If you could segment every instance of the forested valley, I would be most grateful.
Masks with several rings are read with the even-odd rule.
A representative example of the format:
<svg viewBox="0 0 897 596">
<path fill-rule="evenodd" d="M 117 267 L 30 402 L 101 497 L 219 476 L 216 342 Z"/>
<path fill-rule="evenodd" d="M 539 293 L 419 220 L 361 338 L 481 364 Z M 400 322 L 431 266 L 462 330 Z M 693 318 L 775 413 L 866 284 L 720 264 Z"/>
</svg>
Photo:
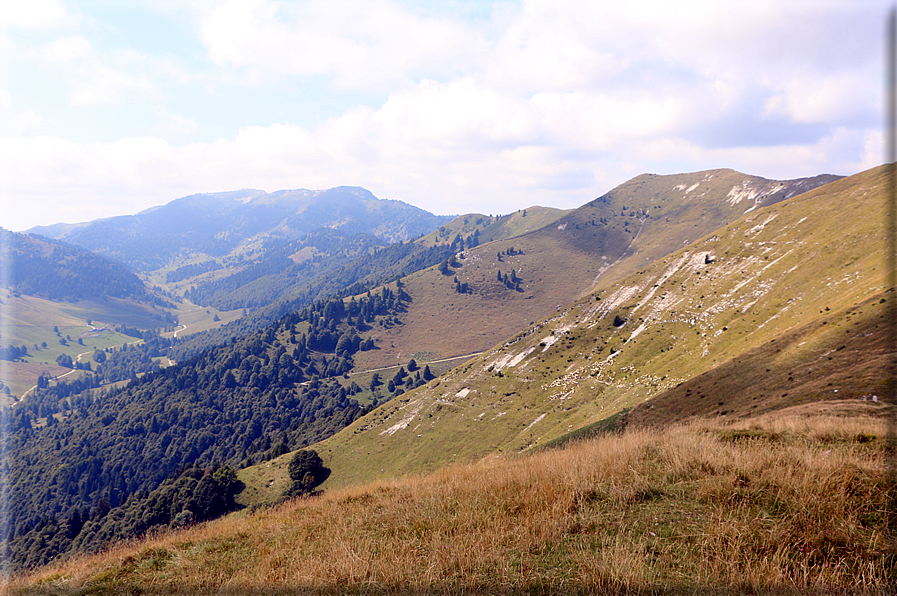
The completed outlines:
<svg viewBox="0 0 897 596">
<path fill-rule="evenodd" d="M 244 309 L 243 317 L 223 327 L 181 338 L 165 337 L 160 332 L 174 328 L 142 330 L 119 324 L 114 330 L 140 341 L 94 351 L 91 364 L 62 355 L 55 364 L 87 372 L 66 380 L 43 374 L 20 402 L 4 413 L 9 423 L 3 472 L 9 480 L 9 517 L 0 531 L 0 557 L 13 569 L 32 567 L 75 552 L 94 552 L 114 541 L 136 536 L 154 528 L 175 527 L 212 518 L 232 510 L 240 487 L 229 480 L 235 471 L 325 439 L 380 403 L 435 378 L 428 367 L 421 368 L 412 360 L 385 379 L 376 373 L 364 389 L 349 380 L 357 351 L 377 349 L 368 333 L 374 325 L 393 326 L 410 299 L 400 278 L 445 260 L 479 243 L 478 230 L 433 244 L 416 239 L 388 245 L 371 234 L 323 228 L 297 240 L 267 239 L 257 253 L 262 256 L 235 274 L 191 285 L 186 298 L 223 310 Z M 158 302 L 126 266 L 58 241 L 13 234 L 24 248 L 18 252 L 22 267 L 40 269 L 34 258 L 61 260 L 86 287 L 95 268 L 102 264 L 104 284 L 123 296 Z M 14 287 L 48 297 L 75 299 L 87 296 L 69 289 L 60 294 L 51 283 L 33 275 L 18 278 Z M 177 283 L 223 267 L 214 259 L 172 270 L 165 283 Z M 3 355 L 13 360 L 26 356 L 28 348 L 12 346 Z M 363 391 L 367 394 L 364 407 L 354 397 Z M 159 361 L 167 357 L 174 365 L 161 369 Z"/>
<path fill-rule="evenodd" d="M 97 388 L 85 380 L 39 387 L 7 414 L 10 418 L 5 475 L 10 479 L 9 523 L 2 538 L 3 558 L 14 569 L 40 564 L 67 553 L 101 548 L 110 541 L 134 536 L 154 526 L 170 527 L 231 511 L 236 486 L 228 480 L 232 471 L 314 443 L 345 427 L 368 410 L 352 397 L 363 389 L 347 380 L 356 352 L 377 348 L 367 332 L 374 325 L 391 325 L 410 299 L 401 282 L 346 300 L 334 296 L 284 316 L 261 331 L 201 351 L 171 367 L 129 375 L 127 385 L 112 389 Z M 142 344 L 109 354 L 97 372 L 128 371 L 128 363 L 151 362 L 151 356 L 178 346 L 150 331 Z M 432 378 L 428 368 L 422 371 L 412 362 L 389 382 L 391 393 L 377 396 L 387 399 Z M 168 497 L 152 496 L 167 481 Z"/>
</svg>

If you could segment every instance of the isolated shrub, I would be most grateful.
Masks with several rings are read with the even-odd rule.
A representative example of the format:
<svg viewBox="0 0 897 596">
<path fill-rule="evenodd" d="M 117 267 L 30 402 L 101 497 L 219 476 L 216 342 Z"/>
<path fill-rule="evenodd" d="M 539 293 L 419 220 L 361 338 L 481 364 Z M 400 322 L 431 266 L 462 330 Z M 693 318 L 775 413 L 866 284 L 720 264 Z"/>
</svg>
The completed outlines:
<svg viewBox="0 0 897 596">
<path fill-rule="evenodd" d="M 329 476 L 331 472 L 329 468 L 324 467 L 322 459 L 315 450 L 300 450 L 293 456 L 288 467 L 291 484 L 284 495 L 289 496 L 299 496 L 312 494 L 315 488 L 325 481 Z"/>
</svg>

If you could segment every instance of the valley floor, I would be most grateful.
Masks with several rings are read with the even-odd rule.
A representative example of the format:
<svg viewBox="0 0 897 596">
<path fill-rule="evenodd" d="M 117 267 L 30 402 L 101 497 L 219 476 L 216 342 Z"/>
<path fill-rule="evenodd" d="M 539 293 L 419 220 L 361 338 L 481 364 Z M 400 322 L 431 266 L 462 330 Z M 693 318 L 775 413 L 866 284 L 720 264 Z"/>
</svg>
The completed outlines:
<svg viewBox="0 0 897 596">
<path fill-rule="evenodd" d="M 484 593 L 740 594 L 895 593 L 895 535 L 890 516 L 894 495 L 886 446 L 892 441 L 887 405 L 853 400 L 833 415 L 810 407 L 726 425 L 704 422 L 658 430 L 631 430 L 531 456 L 491 459 L 472 465 L 451 467 L 433 474 L 329 492 L 317 498 L 293 500 L 277 507 L 238 514 L 190 529 L 119 546 L 105 554 L 71 561 L 10 581 L 7 594 L 270 594 L 303 593 L 337 594 Z"/>
</svg>

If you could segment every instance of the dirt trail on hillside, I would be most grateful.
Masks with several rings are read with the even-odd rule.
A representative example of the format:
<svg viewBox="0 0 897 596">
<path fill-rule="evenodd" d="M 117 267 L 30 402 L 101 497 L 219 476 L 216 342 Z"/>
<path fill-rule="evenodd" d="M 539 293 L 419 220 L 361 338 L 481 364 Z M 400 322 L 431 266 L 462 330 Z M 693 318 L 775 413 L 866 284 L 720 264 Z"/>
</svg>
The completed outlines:
<svg viewBox="0 0 897 596">
<path fill-rule="evenodd" d="M 425 365 L 441 363 L 461 359 L 468 359 L 481 354 L 485 352 L 475 352 L 475 353 L 453 357 L 418 363 Z M 404 364 L 397 364 L 391 366 L 376 368 L 353 372 L 349 373 L 349 376 L 352 376 L 388 370 L 404 366 Z"/>
</svg>

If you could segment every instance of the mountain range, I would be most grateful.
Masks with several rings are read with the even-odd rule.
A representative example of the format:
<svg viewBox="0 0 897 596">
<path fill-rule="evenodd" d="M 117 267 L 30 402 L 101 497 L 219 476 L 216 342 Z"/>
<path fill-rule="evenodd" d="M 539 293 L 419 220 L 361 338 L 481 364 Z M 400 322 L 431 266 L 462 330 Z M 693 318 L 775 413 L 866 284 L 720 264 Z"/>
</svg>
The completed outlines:
<svg viewBox="0 0 897 596">
<path fill-rule="evenodd" d="M 240 319 L 215 331 L 172 341 L 168 357 L 178 363 L 85 402 L 62 396 L 56 407 L 44 392 L 16 407 L 14 454 L 40 465 L 27 475 L 42 515 L 62 516 L 107 497 L 102 478 L 108 473 L 117 504 L 139 512 L 139 502 L 173 470 L 136 473 L 140 458 L 159 458 L 179 440 L 178 466 L 231 464 L 246 488 L 234 501 L 248 507 L 277 502 L 289 482 L 288 464 L 294 450 L 312 445 L 332 472 L 323 486 L 326 490 L 409 474 L 435 471 L 453 463 L 530 453 L 625 428 L 659 428 L 690 420 L 738 421 L 817 403 L 876 402 L 887 392 L 887 329 L 889 301 L 880 223 L 884 217 L 885 169 L 879 168 L 845 178 L 827 175 L 790 181 L 771 181 L 725 169 L 668 176 L 644 174 L 571 211 L 533 207 L 500 217 L 469 214 L 448 220 L 413 218 L 400 215 L 392 236 L 384 235 L 388 222 L 365 228 L 349 214 L 372 209 L 365 190 L 340 188 L 315 194 L 285 192 L 290 208 L 329 192 L 345 209 L 340 218 L 315 218 L 334 234 L 329 245 L 291 218 L 272 215 L 281 197 L 253 191 L 189 197 L 129 218 L 44 230 L 158 275 L 194 263 L 209 263 L 166 287 L 172 298 L 199 298 L 201 288 L 241 275 L 260 288 L 278 288 Z M 145 240 L 163 243 L 165 220 L 179 210 L 206 211 L 202 239 L 172 227 L 171 250 L 141 259 L 126 234 L 147 228 Z M 54 457 L 86 446 L 69 440 L 75 428 L 79 437 L 91 436 L 92 483 L 79 494 L 63 495 L 58 470 L 73 468 Z M 343 282 L 299 295 L 300 284 L 270 284 L 303 262 L 317 262 L 314 274 Z M 27 545 L 36 534 L 34 513 L 22 509 L 15 532 Z M 137 460 L 109 467 L 117 441 L 133 442 Z M 230 214 L 251 206 L 266 206 L 256 223 L 234 224 Z M 103 427 L 119 436 L 104 452 Z M 167 394 L 177 395 L 177 413 L 164 406 Z M 204 414 L 183 419 L 192 402 Z M 91 532 L 112 523 L 98 518 Z M 290 408 L 299 408 L 302 416 L 290 420 Z M 364 234 L 383 242 L 363 243 Z M 223 404 L 236 395 L 240 405 Z"/>
<path fill-rule="evenodd" d="M 368 233 L 388 242 L 400 242 L 426 233 L 452 218 L 448 216 L 437 216 L 400 201 L 377 199 L 367 190 L 357 187 L 339 187 L 323 191 L 285 190 L 269 193 L 258 190 L 249 190 L 191 195 L 146 210 L 135 215 L 121 216 L 73 225 L 63 224 L 32 228 L 29 232 L 69 242 L 120 261 L 140 271 L 158 270 L 179 258 L 189 259 L 199 255 L 218 259 L 248 250 L 265 238 L 293 239 L 322 228 L 338 229 L 346 233 Z"/>
</svg>

